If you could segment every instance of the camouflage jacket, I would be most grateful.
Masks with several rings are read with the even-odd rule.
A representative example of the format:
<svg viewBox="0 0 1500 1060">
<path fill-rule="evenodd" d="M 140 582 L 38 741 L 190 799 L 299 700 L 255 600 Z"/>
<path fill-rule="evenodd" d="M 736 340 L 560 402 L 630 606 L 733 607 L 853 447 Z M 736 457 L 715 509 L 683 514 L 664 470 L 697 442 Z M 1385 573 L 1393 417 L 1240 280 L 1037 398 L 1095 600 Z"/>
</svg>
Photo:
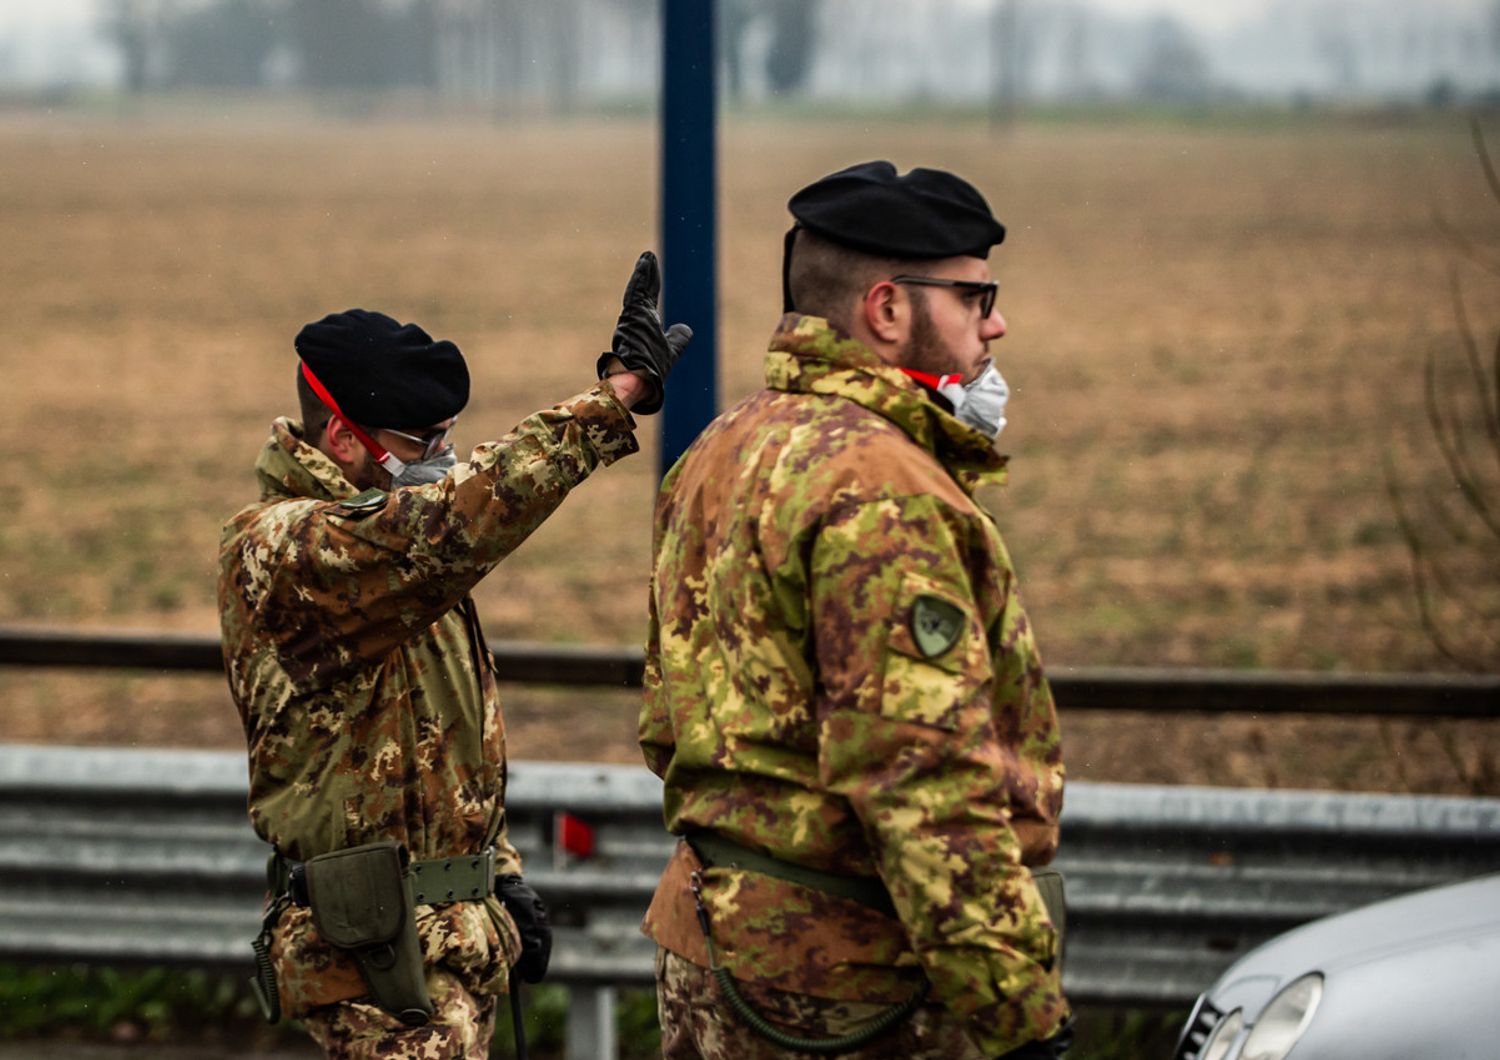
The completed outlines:
<svg viewBox="0 0 1500 1060">
<path fill-rule="evenodd" d="M 220 554 L 219 602 L 228 679 L 249 742 L 250 820 L 262 838 L 293 860 L 382 839 L 401 840 L 418 860 L 497 849 L 497 873 L 520 872 L 520 860 L 505 836 L 505 737 L 494 669 L 468 592 L 529 535 L 594 468 L 635 451 L 634 422 L 605 384 L 528 419 L 508 435 L 478 447 L 443 480 L 430 485 L 359 493 L 327 457 L 301 439 L 298 423 L 278 419 L 256 465 L 262 500 L 238 513 L 224 528 Z M 511 920 L 493 899 L 486 902 L 421 907 L 418 924 L 428 961 L 446 963 L 477 993 L 499 993 L 516 946 Z M 272 948 L 287 1015 L 365 993 L 353 964 L 318 939 L 305 909 L 291 908 L 281 917 Z"/>
<path fill-rule="evenodd" d="M 990 516 L 971 499 L 976 485 L 1004 477 L 1005 463 L 985 437 L 939 407 L 916 383 L 816 317 L 785 317 L 765 361 L 767 386 L 715 420 L 670 472 L 658 497 L 650 627 L 640 739 L 647 763 L 664 780 L 665 824 L 675 834 L 711 828 L 737 843 L 804 866 L 883 880 L 900 919 L 784 880 L 727 867 L 702 873 L 718 960 L 738 977 L 782 989 L 842 1000 L 901 1001 L 926 973 L 936 999 L 967 1020 L 972 1038 L 990 1055 L 1055 1033 L 1068 1013 L 1058 976 L 1056 935 L 1025 866 L 1045 864 L 1055 853 L 1063 780 L 1056 713 L 1004 544 Z M 679 843 L 643 926 L 659 944 L 703 966 L 709 960 L 687 886 L 697 858 Z"/>
</svg>

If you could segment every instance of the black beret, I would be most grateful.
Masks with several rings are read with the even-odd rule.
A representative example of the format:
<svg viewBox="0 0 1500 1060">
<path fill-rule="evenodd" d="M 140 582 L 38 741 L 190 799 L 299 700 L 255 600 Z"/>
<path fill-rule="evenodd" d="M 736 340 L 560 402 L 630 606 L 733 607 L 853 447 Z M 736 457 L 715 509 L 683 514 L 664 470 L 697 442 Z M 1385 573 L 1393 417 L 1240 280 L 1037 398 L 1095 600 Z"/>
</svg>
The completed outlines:
<svg viewBox="0 0 1500 1060">
<path fill-rule="evenodd" d="M 401 324 L 382 313 L 350 308 L 303 327 L 294 341 L 299 357 L 349 418 L 366 427 L 423 428 L 456 416 L 468 401 L 470 381 L 466 363 L 458 347 L 450 341 L 435 341 L 416 324 Z"/>
<path fill-rule="evenodd" d="M 994 217 L 985 199 L 971 184 L 948 172 L 918 167 L 901 176 L 889 161 L 860 163 L 824 177 L 792 195 L 787 207 L 801 226 L 832 241 L 861 252 L 882 257 L 930 259 L 964 255 L 987 259 L 991 247 L 1004 241 L 1005 229 Z"/>
</svg>

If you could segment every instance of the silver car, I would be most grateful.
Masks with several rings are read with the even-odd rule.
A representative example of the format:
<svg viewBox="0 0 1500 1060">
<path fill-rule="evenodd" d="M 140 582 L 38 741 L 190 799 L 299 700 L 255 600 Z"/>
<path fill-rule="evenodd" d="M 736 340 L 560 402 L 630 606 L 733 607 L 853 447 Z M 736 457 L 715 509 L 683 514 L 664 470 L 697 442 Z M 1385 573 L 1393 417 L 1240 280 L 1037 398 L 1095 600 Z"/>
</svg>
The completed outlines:
<svg viewBox="0 0 1500 1060">
<path fill-rule="evenodd" d="M 1179 1040 L 1175 1060 L 1496 1060 L 1500 1057 L 1500 874 L 1395 898 L 1307 924 L 1278 936 L 1238 960 L 1198 1000 Z"/>
</svg>

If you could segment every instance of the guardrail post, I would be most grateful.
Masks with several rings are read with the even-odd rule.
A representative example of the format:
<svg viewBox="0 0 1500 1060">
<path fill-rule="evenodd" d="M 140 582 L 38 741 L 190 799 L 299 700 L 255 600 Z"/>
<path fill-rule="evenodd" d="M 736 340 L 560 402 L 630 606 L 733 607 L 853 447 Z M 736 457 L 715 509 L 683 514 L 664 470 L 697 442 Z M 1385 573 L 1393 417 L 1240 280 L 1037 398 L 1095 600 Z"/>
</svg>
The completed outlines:
<svg viewBox="0 0 1500 1060">
<path fill-rule="evenodd" d="M 615 1030 L 614 1012 L 616 990 L 609 986 L 569 987 L 568 994 L 568 1018 L 566 1048 L 566 1060 L 617 1060 L 618 1052 Z"/>
</svg>

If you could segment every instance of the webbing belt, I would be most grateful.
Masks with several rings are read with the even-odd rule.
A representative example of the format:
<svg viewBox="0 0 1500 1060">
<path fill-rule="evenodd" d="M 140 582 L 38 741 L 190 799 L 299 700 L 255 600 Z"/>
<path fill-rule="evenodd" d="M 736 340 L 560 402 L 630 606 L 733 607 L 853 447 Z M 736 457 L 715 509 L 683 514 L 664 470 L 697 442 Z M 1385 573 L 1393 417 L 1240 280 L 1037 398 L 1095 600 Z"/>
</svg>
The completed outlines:
<svg viewBox="0 0 1500 1060">
<path fill-rule="evenodd" d="M 904 1003 L 891 1007 L 851 1033 L 831 1038 L 812 1039 L 791 1035 L 765 1018 L 740 992 L 733 975 L 719 963 L 708 911 L 703 899 L 701 873 L 693 871 L 691 886 L 699 926 L 703 933 L 710 970 L 732 1009 L 755 1033 L 783 1049 L 823 1055 L 849 1052 L 882 1036 L 907 1019 L 926 1002 L 933 984 L 925 975 L 913 994 Z M 714 831 L 692 831 L 685 838 L 706 868 L 731 867 L 767 875 L 833 895 L 847 898 L 895 918 L 894 905 L 882 881 L 875 877 L 839 875 L 791 863 L 742 846 Z M 1065 911 L 1062 876 L 1055 869 L 1033 869 L 1033 879 L 1062 942 Z"/>
<path fill-rule="evenodd" d="M 896 912 L 888 891 L 879 877 L 838 875 L 792 863 L 743 846 L 714 831 L 701 830 L 689 833 L 686 838 L 705 867 L 732 867 L 771 876 L 826 893 L 850 899 L 893 918 Z M 1034 882 L 1061 941 L 1065 931 L 1066 905 L 1061 874 L 1054 868 L 1030 869 Z"/>
<path fill-rule="evenodd" d="M 480 854 L 410 862 L 406 869 L 412 881 L 414 903 L 420 905 L 435 905 L 449 902 L 480 900 L 494 894 L 495 872 L 495 850 L 491 848 Z M 274 895 L 287 894 L 295 905 L 306 906 L 308 902 L 302 863 L 291 860 L 273 852 L 268 868 L 269 886 Z"/>
<path fill-rule="evenodd" d="M 895 919 L 896 912 L 888 891 L 878 877 L 840 875 L 796 864 L 744 847 L 716 832 L 703 830 L 690 833 L 685 837 L 705 867 L 731 867 L 759 873 L 781 879 L 825 893 L 849 899 Z"/>
</svg>

